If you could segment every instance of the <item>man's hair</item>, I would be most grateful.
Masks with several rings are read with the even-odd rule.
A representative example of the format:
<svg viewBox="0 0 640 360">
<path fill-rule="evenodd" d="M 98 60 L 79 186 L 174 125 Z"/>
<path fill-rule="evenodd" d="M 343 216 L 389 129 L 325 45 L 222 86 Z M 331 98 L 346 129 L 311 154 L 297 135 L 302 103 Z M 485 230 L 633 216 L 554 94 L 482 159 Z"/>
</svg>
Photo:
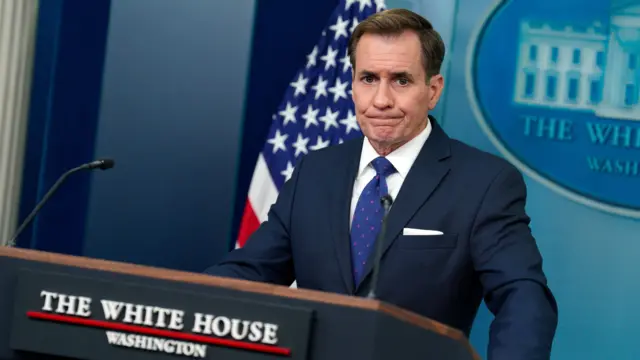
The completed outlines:
<svg viewBox="0 0 640 360">
<path fill-rule="evenodd" d="M 422 61 L 426 76 L 427 83 L 432 76 L 439 74 L 445 53 L 445 45 L 437 31 L 433 29 L 432 24 L 423 17 L 409 10 L 403 9 L 388 9 L 374 14 L 359 23 L 354 30 L 349 40 L 348 53 L 352 67 L 355 72 L 355 51 L 360 38 L 366 33 L 388 36 L 397 36 L 407 31 L 412 31 L 418 35 L 421 44 L 422 52 Z"/>
</svg>

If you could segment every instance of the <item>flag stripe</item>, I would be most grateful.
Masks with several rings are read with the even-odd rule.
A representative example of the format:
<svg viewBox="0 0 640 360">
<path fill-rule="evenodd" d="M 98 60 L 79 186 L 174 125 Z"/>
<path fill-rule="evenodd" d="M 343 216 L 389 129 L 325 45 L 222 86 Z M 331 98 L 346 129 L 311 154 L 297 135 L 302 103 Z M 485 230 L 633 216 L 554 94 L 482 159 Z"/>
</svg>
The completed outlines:
<svg viewBox="0 0 640 360">
<path fill-rule="evenodd" d="M 238 237 L 236 244 L 236 248 L 244 246 L 247 240 L 252 233 L 257 230 L 261 222 L 260 222 L 256 216 L 253 208 L 250 201 L 247 199 L 245 206 Z"/>
<path fill-rule="evenodd" d="M 249 189 L 249 194 L 246 203 L 236 243 L 236 248 L 244 246 L 250 235 L 259 227 L 260 223 L 266 220 L 268 215 L 268 211 L 277 198 L 278 194 L 278 190 L 273 182 L 263 156 L 260 154 L 258 158 Z"/>
<path fill-rule="evenodd" d="M 263 156 L 261 154 L 258 159 L 252 180 L 249 190 L 249 200 L 255 212 L 256 217 L 261 223 L 267 219 L 268 212 L 271 206 L 276 200 L 278 196 L 278 190 L 275 185 L 270 174 Z"/>
</svg>

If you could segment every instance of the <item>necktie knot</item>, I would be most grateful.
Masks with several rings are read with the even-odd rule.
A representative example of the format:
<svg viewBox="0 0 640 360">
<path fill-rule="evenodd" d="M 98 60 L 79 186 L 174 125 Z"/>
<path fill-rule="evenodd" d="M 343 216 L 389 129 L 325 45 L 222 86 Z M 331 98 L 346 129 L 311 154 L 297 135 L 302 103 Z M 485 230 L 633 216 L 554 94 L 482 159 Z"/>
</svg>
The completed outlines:
<svg viewBox="0 0 640 360">
<path fill-rule="evenodd" d="M 390 175 L 396 172 L 396 170 L 389 160 L 384 157 L 379 157 L 375 159 L 371 163 L 375 170 L 377 174 L 377 175 L 385 177 L 385 178 Z"/>
</svg>

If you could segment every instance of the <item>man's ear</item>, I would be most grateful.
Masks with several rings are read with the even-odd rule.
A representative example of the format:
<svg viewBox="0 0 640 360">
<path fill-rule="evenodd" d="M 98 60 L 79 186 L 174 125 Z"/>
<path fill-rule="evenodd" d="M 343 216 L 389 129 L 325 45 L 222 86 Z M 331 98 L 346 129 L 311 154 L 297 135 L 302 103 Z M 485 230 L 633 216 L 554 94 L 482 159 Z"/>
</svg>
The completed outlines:
<svg viewBox="0 0 640 360">
<path fill-rule="evenodd" d="M 441 74 L 437 74 L 430 78 L 428 86 L 429 86 L 431 95 L 429 99 L 429 110 L 433 110 L 437 104 L 441 96 L 444 86 L 444 79 Z"/>
</svg>

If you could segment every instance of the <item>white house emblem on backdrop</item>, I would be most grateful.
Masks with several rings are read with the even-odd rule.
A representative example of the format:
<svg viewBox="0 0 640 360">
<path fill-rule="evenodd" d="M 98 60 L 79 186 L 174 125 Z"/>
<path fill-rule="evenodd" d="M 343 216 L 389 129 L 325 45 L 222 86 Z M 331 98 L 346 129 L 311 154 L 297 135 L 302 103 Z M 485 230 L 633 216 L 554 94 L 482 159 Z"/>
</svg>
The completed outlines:
<svg viewBox="0 0 640 360">
<path fill-rule="evenodd" d="M 578 202 L 620 215 L 640 217 L 640 1 L 548 0 L 509 0 L 496 3 L 470 43 L 468 62 L 468 92 L 478 121 L 502 154 L 529 175 L 558 192 Z"/>
</svg>

